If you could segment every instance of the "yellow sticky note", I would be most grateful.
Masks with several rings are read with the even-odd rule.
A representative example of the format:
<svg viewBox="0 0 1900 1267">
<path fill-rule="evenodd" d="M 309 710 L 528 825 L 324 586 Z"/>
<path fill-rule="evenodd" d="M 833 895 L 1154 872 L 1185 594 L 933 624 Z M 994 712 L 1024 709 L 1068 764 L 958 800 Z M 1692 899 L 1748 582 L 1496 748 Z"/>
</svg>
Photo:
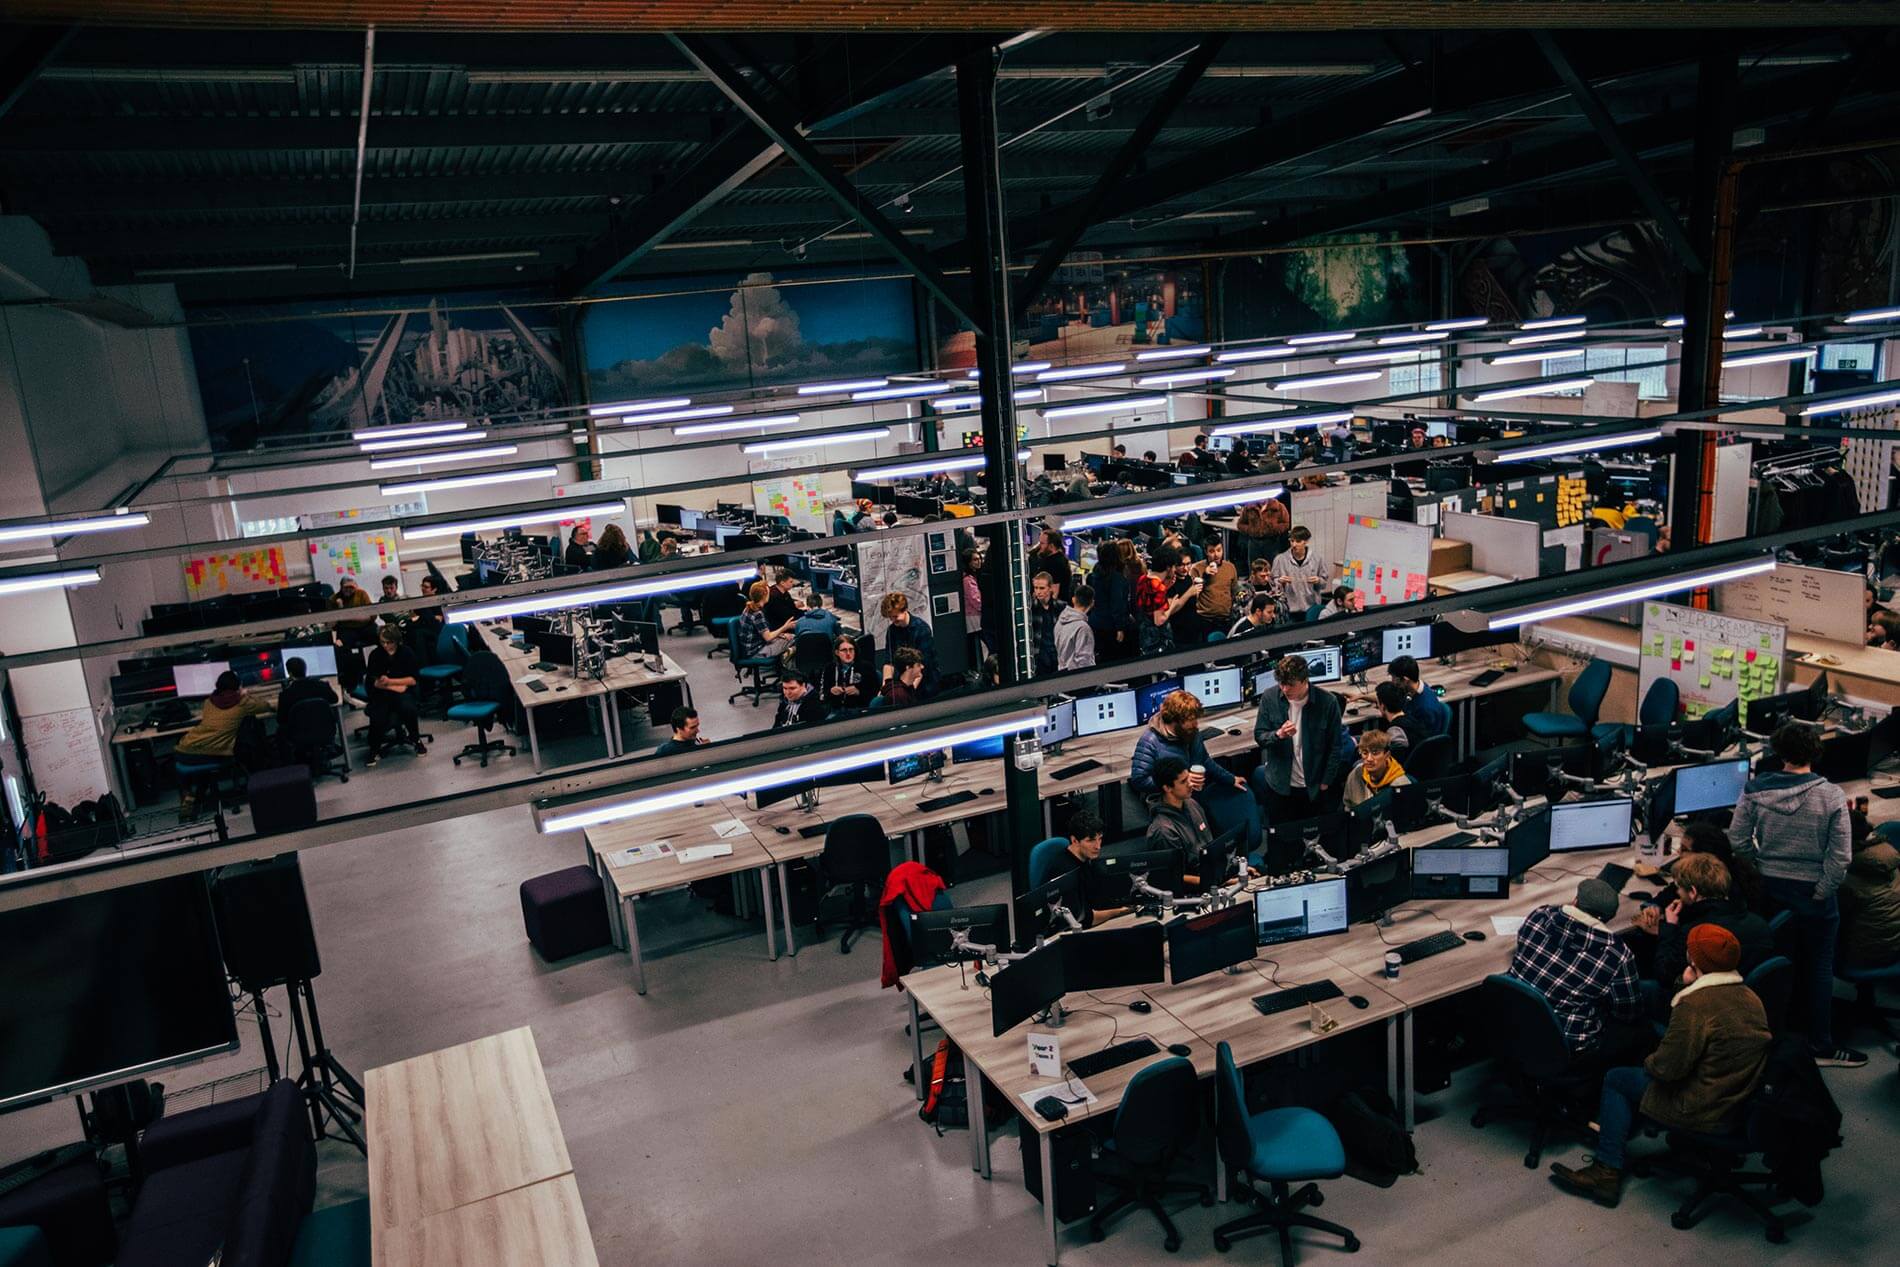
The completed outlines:
<svg viewBox="0 0 1900 1267">
<path fill-rule="evenodd" d="M 1709 675 L 1705 674 L 1700 678 L 1700 687 L 1707 690 L 1711 685 L 1711 680 Z"/>
</svg>

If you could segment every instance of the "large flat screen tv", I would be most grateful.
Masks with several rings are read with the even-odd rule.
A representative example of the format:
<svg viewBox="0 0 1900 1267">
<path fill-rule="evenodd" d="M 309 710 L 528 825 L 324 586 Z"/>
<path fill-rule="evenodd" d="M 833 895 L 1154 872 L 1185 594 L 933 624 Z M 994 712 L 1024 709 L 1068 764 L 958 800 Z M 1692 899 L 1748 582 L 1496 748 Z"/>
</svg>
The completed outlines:
<svg viewBox="0 0 1900 1267">
<path fill-rule="evenodd" d="M 134 1078 L 154 1070 L 237 1049 L 236 1024 L 204 875 L 190 874 L 0 913 L 0 943 L 6 959 L 4 986 L 0 986 L 0 1111 Z"/>
</svg>

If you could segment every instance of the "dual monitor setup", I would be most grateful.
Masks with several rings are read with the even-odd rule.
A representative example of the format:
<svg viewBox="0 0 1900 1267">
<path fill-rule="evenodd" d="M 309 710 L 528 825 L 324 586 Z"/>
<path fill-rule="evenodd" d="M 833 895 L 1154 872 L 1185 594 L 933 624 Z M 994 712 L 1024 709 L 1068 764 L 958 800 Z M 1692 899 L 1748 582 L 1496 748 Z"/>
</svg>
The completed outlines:
<svg viewBox="0 0 1900 1267">
<path fill-rule="evenodd" d="M 252 652 L 227 659 L 174 665 L 171 670 L 176 699 L 196 699 L 210 696 L 216 689 L 217 680 L 227 671 L 236 673 L 242 686 L 249 687 L 282 682 L 288 678 L 287 661 L 291 658 L 302 659 L 307 677 L 315 678 L 334 677 L 337 672 L 335 646 L 328 642 L 306 646 L 287 646 L 277 650 Z"/>
</svg>

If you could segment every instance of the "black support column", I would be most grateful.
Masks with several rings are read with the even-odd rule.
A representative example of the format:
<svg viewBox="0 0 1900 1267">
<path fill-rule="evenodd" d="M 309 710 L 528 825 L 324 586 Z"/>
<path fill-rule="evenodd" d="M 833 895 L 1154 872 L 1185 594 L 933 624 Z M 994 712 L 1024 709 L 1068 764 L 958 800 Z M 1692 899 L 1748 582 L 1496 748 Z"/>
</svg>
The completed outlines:
<svg viewBox="0 0 1900 1267">
<path fill-rule="evenodd" d="M 976 356 L 981 388 L 981 427 L 985 452 L 984 485 L 990 511 L 1022 506 L 1023 489 L 1013 406 L 1009 283 L 995 108 L 996 50 L 987 46 L 966 52 L 956 67 L 971 288 L 969 310 L 981 327 L 976 332 Z M 988 529 L 987 572 L 991 580 L 991 601 L 1008 609 L 990 614 L 1005 684 L 1015 685 L 1034 675 L 1027 628 L 1025 548 L 1019 525 L 1012 523 Z M 1004 762 L 1007 803 L 1002 817 L 1011 860 L 1013 893 L 1027 890 L 1027 854 L 1043 833 L 1037 775 Z"/>
</svg>

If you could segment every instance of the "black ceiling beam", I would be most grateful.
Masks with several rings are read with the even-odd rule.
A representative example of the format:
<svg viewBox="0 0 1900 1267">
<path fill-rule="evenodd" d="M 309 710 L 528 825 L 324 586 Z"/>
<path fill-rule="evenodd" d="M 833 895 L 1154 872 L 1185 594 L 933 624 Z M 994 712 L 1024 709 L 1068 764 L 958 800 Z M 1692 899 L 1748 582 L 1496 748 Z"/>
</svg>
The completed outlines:
<svg viewBox="0 0 1900 1267">
<path fill-rule="evenodd" d="M 707 74 L 732 103 L 832 197 L 840 209 L 904 264 L 920 283 L 940 299 L 957 319 L 979 332 L 982 326 L 970 316 L 967 303 L 938 267 L 831 165 L 830 159 L 809 140 L 783 105 L 757 88 L 703 36 L 674 34 L 668 37 L 688 60 Z"/>
<path fill-rule="evenodd" d="M 1645 170 L 1616 121 L 1590 83 L 1579 74 L 1554 36 L 1547 31 L 1532 31 L 1531 36 L 1550 67 L 1592 127 L 1654 223 L 1686 269 L 1700 273 L 1702 263 L 1674 211 Z"/>
<path fill-rule="evenodd" d="M 129 173 L 121 177 L 53 181 L 20 167 L 17 180 L 0 177 L 9 205 L 29 214 L 116 218 L 215 212 L 228 215 L 247 212 L 316 211 L 352 206 L 353 172 L 344 169 L 327 178 L 287 181 L 265 176 L 151 180 Z M 656 172 L 622 171 L 618 172 L 500 172 L 477 176 L 364 177 L 363 206 L 367 219 L 386 207 L 504 201 L 621 198 L 631 199 L 651 193 L 663 178 Z"/>
<path fill-rule="evenodd" d="M 357 127 L 355 117 L 182 118 L 163 116 L 97 119 L 65 118 L 13 118 L 0 127 L 0 152 L 103 152 L 355 150 Z M 698 143 L 710 141 L 726 120 L 723 115 L 697 112 L 620 112 L 589 114 L 473 114 L 424 117 L 374 115 L 368 134 L 368 150 Z"/>
<path fill-rule="evenodd" d="M 41 73 L 71 40 L 76 28 L 71 26 L 36 25 L 15 28 L 11 39 L 0 53 L 0 117 L 4 117 L 39 77 Z"/>
<path fill-rule="evenodd" d="M 1125 181 L 1148 152 L 1154 140 L 1223 49 L 1227 37 L 1209 33 L 1182 63 L 1163 91 L 1150 105 L 1147 113 L 1111 159 L 1092 188 L 1072 203 L 1067 222 L 1057 230 L 1025 276 L 1016 283 L 1011 307 L 1013 320 L 1020 321 L 1051 275 L 1097 219 L 1099 208 Z"/>
<path fill-rule="evenodd" d="M 64 251 L 89 257 L 134 257 L 142 260 L 194 256 L 215 256 L 347 246 L 350 224 L 345 219 L 255 225 L 180 225 L 153 232 L 131 227 L 50 229 L 56 244 Z M 597 213 L 506 217 L 469 217 L 398 221 L 366 221 L 359 226 L 358 241 L 363 247 L 410 246 L 429 249 L 444 243 L 533 241 L 591 236 L 599 232 L 605 218 Z"/>
</svg>

